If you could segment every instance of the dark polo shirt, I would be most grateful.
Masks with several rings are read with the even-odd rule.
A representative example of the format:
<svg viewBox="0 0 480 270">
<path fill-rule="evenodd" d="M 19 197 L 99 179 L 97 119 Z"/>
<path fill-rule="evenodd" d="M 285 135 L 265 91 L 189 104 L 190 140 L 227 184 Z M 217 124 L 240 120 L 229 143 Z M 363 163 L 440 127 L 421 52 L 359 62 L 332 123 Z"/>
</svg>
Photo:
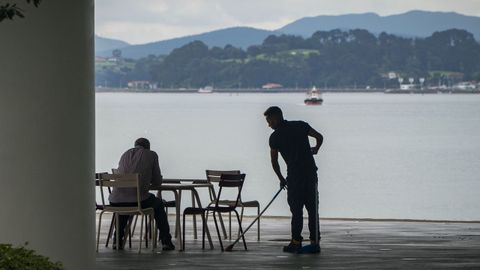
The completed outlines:
<svg viewBox="0 0 480 270">
<path fill-rule="evenodd" d="M 301 178 L 310 176 L 316 174 L 317 168 L 313 156 L 308 138 L 308 134 L 311 129 L 310 125 L 308 123 L 301 121 L 290 121 L 284 120 L 279 126 L 271 135 L 269 140 L 269 144 L 272 149 L 278 150 L 285 161 L 287 166 L 287 178 Z"/>
</svg>

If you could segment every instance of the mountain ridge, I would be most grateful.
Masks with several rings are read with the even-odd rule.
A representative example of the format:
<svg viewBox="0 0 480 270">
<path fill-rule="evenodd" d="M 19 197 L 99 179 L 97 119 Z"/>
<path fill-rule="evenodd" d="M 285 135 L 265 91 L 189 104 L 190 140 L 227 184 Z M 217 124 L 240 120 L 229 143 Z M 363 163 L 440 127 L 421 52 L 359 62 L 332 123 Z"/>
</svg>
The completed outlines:
<svg viewBox="0 0 480 270">
<path fill-rule="evenodd" d="M 244 49 L 254 44 L 261 44 L 265 38 L 272 34 L 280 34 L 274 31 L 260 29 L 249 27 L 231 27 L 203 33 L 154 42 L 130 46 L 122 48 L 122 56 L 130 58 L 135 58 L 144 57 L 150 54 L 168 54 L 174 49 L 196 40 L 202 41 L 210 47 L 218 46 L 219 47 L 223 47 L 229 44 Z M 102 56 L 111 56 L 111 50 L 97 52 L 97 55 Z M 148 54 L 144 52 L 148 50 Z"/>
<path fill-rule="evenodd" d="M 390 34 L 414 37 L 425 37 L 435 32 L 454 28 L 463 29 L 473 33 L 476 39 L 480 41 L 480 17 L 470 16 L 465 15 L 454 12 L 445 12 L 414 10 L 403 13 L 385 16 L 381 16 L 373 12 L 352 14 L 336 15 L 322 15 L 302 18 L 275 30 L 288 34 L 292 34 L 305 36 L 309 36 L 318 30 L 325 31 L 331 30 L 336 28 L 341 29 L 364 29 L 376 34 L 386 32 Z"/>
<path fill-rule="evenodd" d="M 124 41 L 117 39 L 108 38 L 95 35 L 95 52 L 101 51 L 105 51 L 109 50 L 118 49 L 129 46 L 131 46 L 132 45 Z"/>
<path fill-rule="evenodd" d="M 364 29 L 377 35 L 384 31 L 390 34 L 408 37 L 426 37 L 436 32 L 454 28 L 467 30 L 473 34 L 476 40 L 480 40 L 480 17 L 469 16 L 453 12 L 444 12 L 432 11 L 413 10 L 403 13 L 385 16 L 381 16 L 373 12 L 344 14 L 340 15 L 323 15 L 301 18 L 275 30 L 267 30 L 241 26 L 225 28 L 197 34 L 141 44 L 119 47 L 124 57 L 135 59 L 148 56 L 149 54 L 162 55 L 169 54 L 173 49 L 178 48 L 195 40 L 200 40 L 210 47 L 216 46 L 223 47 L 228 44 L 245 49 L 250 46 L 261 44 L 265 38 L 270 35 L 289 34 L 307 37 L 317 31 L 328 31 L 334 29 L 346 30 L 351 29 Z M 110 56 L 113 48 L 102 50 L 96 47 L 95 51 L 97 56 Z"/>
</svg>

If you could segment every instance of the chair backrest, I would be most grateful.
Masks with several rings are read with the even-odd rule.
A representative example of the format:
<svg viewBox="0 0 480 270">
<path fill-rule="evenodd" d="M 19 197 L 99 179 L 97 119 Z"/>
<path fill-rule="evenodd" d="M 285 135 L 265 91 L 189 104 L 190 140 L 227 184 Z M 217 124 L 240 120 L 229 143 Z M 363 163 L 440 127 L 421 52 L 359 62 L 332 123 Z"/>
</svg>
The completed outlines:
<svg viewBox="0 0 480 270">
<path fill-rule="evenodd" d="M 206 176 L 207 182 L 212 183 L 216 183 L 220 182 L 220 178 L 222 174 L 240 174 L 240 170 L 206 170 Z M 215 190 L 211 190 L 209 189 L 210 200 L 213 201 L 217 198 L 216 197 Z"/>
<path fill-rule="evenodd" d="M 207 181 L 212 182 L 219 182 L 222 174 L 240 174 L 240 170 L 206 170 L 206 173 Z"/>
<path fill-rule="evenodd" d="M 100 187 L 101 193 L 102 203 L 105 208 L 106 205 L 105 200 L 104 187 L 113 188 L 135 188 L 137 195 L 137 205 L 140 210 L 141 208 L 141 201 L 139 183 L 139 174 L 115 174 L 101 173 L 98 182 Z"/>
<path fill-rule="evenodd" d="M 95 179 L 98 180 L 101 178 L 101 175 L 106 174 L 108 174 L 108 172 L 98 172 L 100 173 L 95 173 Z"/>
<path fill-rule="evenodd" d="M 119 169 L 117 168 L 113 168 L 111 169 L 112 173 L 113 174 L 121 174 Z M 109 192 L 110 194 L 111 192 L 111 187 L 108 188 Z"/>
<path fill-rule="evenodd" d="M 234 188 L 238 190 L 235 200 L 235 205 L 234 203 L 233 208 L 237 207 L 240 201 L 241 195 L 241 193 L 246 175 L 244 174 L 221 174 L 219 182 L 219 186 L 220 188 L 215 203 L 215 207 L 218 207 L 220 201 L 226 200 L 224 199 L 226 198 L 222 198 L 222 193 L 223 189 L 228 188 Z"/>
<path fill-rule="evenodd" d="M 101 192 L 101 188 L 98 186 L 100 185 L 99 180 L 100 180 L 102 175 L 104 174 L 108 174 L 108 172 L 98 172 L 100 173 L 95 173 L 95 180 L 96 192 L 99 191 Z M 98 203 L 96 199 L 95 201 L 96 205 L 96 210 L 101 210 L 103 209 L 103 205 Z M 109 191 L 110 193 L 110 188 Z"/>
</svg>

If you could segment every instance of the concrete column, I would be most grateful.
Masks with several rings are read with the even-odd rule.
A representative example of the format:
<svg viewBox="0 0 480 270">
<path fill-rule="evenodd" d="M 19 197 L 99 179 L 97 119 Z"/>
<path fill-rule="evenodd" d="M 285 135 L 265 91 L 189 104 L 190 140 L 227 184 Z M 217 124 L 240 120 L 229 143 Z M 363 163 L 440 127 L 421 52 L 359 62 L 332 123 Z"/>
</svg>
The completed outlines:
<svg viewBox="0 0 480 270">
<path fill-rule="evenodd" d="M 94 92 L 93 52 L 94 0 L 49 0 L 43 1 L 39 8 L 26 8 L 26 18 L 0 22 L 0 243 L 22 244 L 28 241 L 31 248 L 55 261 L 61 261 L 69 269 L 94 269 L 95 254 L 94 249 L 95 238 L 94 191 L 93 181 L 94 165 Z M 27 1 L 15 1 L 22 4 Z"/>
</svg>

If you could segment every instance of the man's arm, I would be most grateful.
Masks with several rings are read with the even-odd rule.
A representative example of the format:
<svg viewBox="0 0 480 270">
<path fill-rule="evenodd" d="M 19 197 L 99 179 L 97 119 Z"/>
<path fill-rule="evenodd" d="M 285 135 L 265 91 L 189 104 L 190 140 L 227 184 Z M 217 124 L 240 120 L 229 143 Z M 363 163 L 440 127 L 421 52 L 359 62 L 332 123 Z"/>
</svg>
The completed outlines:
<svg viewBox="0 0 480 270">
<path fill-rule="evenodd" d="M 162 184 L 162 181 L 163 177 L 161 174 L 161 173 L 159 165 L 158 156 L 155 152 L 154 155 L 152 176 L 152 186 L 158 186 Z"/>
<path fill-rule="evenodd" d="M 277 176 L 280 181 L 280 186 L 283 187 L 287 184 L 287 183 L 281 172 L 280 167 L 278 161 L 278 150 L 276 149 L 271 148 L 270 154 L 271 156 L 271 161 L 272 167 Z"/>
<path fill-rule="evenodd" d="M 312 153 L 313 155 L 317 154 L 319 149 L 321 146 L 323 142 L 323 136 L 318 132 L 315 129 L 311 128 L 310 129 L 308 133 L 308 136 L 314 137 L 316 140 L 316 144 L 315 146 L 310 149 L 312 149 Z"/>
</svg>

